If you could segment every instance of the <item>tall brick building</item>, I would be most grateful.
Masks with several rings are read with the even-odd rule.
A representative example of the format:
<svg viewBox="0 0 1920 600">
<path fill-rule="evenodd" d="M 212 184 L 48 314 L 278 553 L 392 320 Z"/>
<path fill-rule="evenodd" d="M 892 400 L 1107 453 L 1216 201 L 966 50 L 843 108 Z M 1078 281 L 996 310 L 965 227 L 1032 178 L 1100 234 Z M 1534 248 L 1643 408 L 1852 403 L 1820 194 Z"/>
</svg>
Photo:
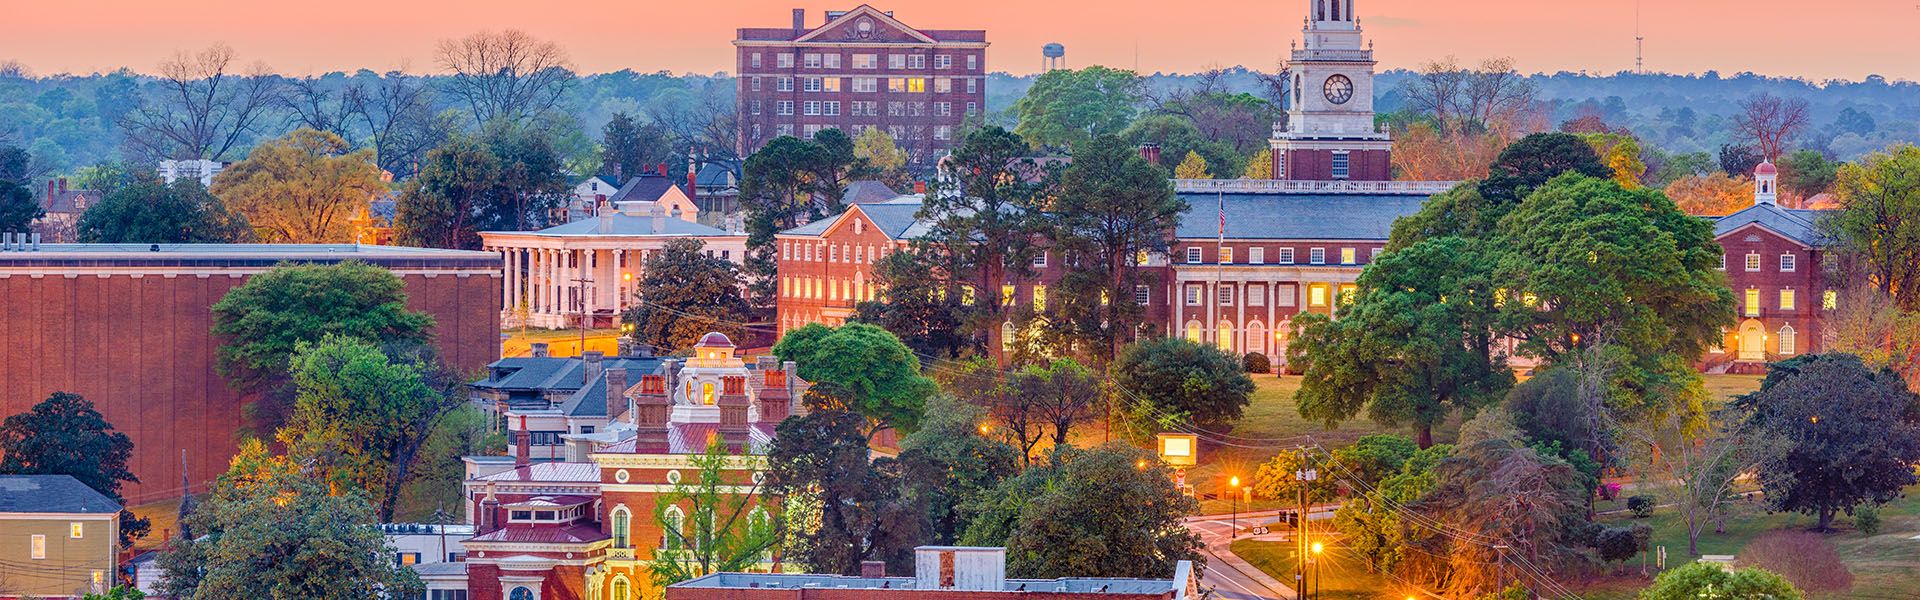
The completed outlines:
<svg viewBox="0 0 1920 600">
<path fill-rule="evenodd" d="M 128 434 L 135 446 L 130 468 L 141 481 L 122 490 L 130 504 L 178 496 L 182 474 L 182 449 L 195 491 L 226 470 L 244 420 L 243 407 L 251 399 L 235 391 L 215 368 L 219 338 L 213 336 L 211 306 L 250 277 L 283 262 L 324 263 L 358 260 L 389 269 L 404 280 L 408 306 L 435 318 L 434 342 L 442 356 L 461 369 L 480 369 L 499 357 L 501 258 L 494 253 L 349 245 L 170 245 L 53 244 L 38 246 L 12 244 L 0 250 L 0 295 L 7 309 L 0 312 L 0 344 L 8 349 L 0 359 L 0 415 L 23 412 L 57 391 L 76 393 L 90 400 L 117 429 Z"/>
<path fill-rule="evenodd" d="M 1391 179 L 1391 137 L 1374 123 L 1374 70 L 1376 63 L 1371 44 L 1364 44 L 1353 0 L 1310 0 L 1303 35 L 1304 44 L 1294 49 L 1291 56 L 1292 96 L 1286 122 L 1276 126 L 1270 144 L 1274 157 L 1273 171 L 1275 179 L 1323 181 L 1327 180 L 1382 181 Z"/>
<path fill-rule="evenodd" d="M 743 157 L 779 135 L 809 138 L 821 129 L 837 128 L 854 137 L 872 127 L 888 132 L 916 164 L 929 164 L 953 145 L 953 136 L 967 114 L 985 110 L 985 30 L 916 29 L 894 18 L 891 14 L 863 5 L 848 11 L 828 11 L 819 26 L 808 26 L 804 9 L 794 9 L 790 28 L 739 28 L 736 40 L 739 131 L 738 149 Z"/>
<path fill-rule="evenodd" d="M 1824 211 L 1785 208 L 1777 204 L 1778 169 L 1770 162 L 1764 162 L 1755 169 L 1755 201 L 1752 206 L 1715 220 L 1715 234 L 1724 251 L 1722 267 L 1735 296 L 1739 321 L 1735 328 L 1727 333 L 1724 343 L 1707 357 L 1707 363 L 1731 362 L 1744 371 L 1759 371 L 1760 363 L 1822 350 L 1822 322 L 1827 312 L 1835 308 L 1840 299 L 1835 291 L 1827 288 L 1824 274 L 1825 242 L 1817 224 Z"/>
</svg>

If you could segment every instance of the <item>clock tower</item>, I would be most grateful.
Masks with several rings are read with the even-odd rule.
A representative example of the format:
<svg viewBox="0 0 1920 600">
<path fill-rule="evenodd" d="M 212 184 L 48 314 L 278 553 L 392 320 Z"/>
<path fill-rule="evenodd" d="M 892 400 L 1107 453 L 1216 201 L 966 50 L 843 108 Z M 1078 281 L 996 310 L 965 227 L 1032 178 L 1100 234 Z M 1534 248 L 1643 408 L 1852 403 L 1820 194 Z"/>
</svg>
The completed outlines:
<svg viewBox="0 0 1920 600">
<path fill-rule="evenodd" d="M 1355 0 L 1310 0 L 1303 35 L 1303 45 L 1293 50 L 1289 70 L 1292 88 L 1286 124 L 1276 127 L 1269 146 L 1273 149 L 1275 178 L 1286 180 L 1330 180 L 1383 181 L 1391 179 L 1391 137 L 1374 125 L 1373 79 L 1376 62 L 1370 44 L 1363 44 L 1359 21 L 1354 12 Z"/>
</svg>

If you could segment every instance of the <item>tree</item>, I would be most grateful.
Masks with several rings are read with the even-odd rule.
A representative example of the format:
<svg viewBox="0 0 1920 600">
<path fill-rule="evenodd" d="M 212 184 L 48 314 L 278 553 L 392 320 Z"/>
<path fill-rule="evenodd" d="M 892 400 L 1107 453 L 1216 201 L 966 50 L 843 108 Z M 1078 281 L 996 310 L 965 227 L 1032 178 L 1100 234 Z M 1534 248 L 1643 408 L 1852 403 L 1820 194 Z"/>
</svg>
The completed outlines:
<svg viewBox="0 0 1920 600">
<path fill-rule="evenodd" d="M 966 544 L 1004 545 L 1007 549 L 1009 577 L 1110 577 L 1163 578 L 1171 575 L 1178 561 L 1203 562 L 1200 538 L 1182 525 L 1183 518 L 1197 509 L 1195 500 L 1181 493 L 1168 471 L 1150 453 L 1118 442 L 1087 450 L 1065 447 L 1056 451 L 1046 466 L 1031 468 L 1018 477 L 1006 481 L 989 498 L 1022 498 L 1026 501 L 1014 506 L 1008 521 L 976 522 L 966 535 Z M 1004 538 L 986 539 L 997 533 L 996 528 L 1004 528 Z"/>
<path fill-rule="evenodd" d="M 1255 180 L 1274 179 L 1276 175 L 1273 170 L 1273 161 L 1274 157 L 1271 149 L 1262 149 L 1249 159 L 1246 167 L 1243 171 L 1242 178 Z"/>
<path fill-rule="evenodd" d="M 1699 556 L 1698 541 L 1708 524 L 1722 524 L 1738 498 L 1734 491 L 1735 482 L 1755 466 L 1755 458 L 1766 452 L 1762 440 L 1746 439 L 1738 431 L 1748 416 L 1739 408 L 1727 408 L 1702 423 L 1690 415 L 1676 414 L 1645 427 L 1631 428 L 1631 432 L 1650 453 L 1645 462 L 1655 475 L 1650 487 L 1658 490 L 1662 498 L 1671 502 L 1681 516 L 1688 542 L 1688 555 Z"/>
<path fill-rule="evenodd" d="M 370 150 L 353 151 L 340 136 L 303 128 L 255 147 L 244 160 L 232 164 L 216 176 L 211 192 L 244 218 L 260 240 L 271 243 L 337 243 L 354 241 L 351 221 L 368 208 L 371 198 L 387 189 Z"/>
<path fill-rule="evenodd" d="M 260 431 L 272 431 L 280 420 L 277 389 L 287 379 L 290 362 L 300 341 L 319 340 L 331 333 L 376 343 L 424 343 L 434 322 L 431 316 L 407 309 L 403 282 L 388 270 L 352 260 L 335 264 L 282 265 L 251 277 L 212 306 L 213 333 L 223 338 L 216 363 L 229 384 L 242 391 L 267 393 L 267 405 L 255 407 L 254 420 Z"/>
<path fill-rule="evenodd" d="M 1596 155 L 1612 172 L 1611 178 L 1625 188 L 1630 190 L 1639 188 L 1648 168 L 1641 156 L 1641 147 L 1637 139 L 1626 133 L 1584 133 L 1579 135 L 1594 149 Z"/>
<path fill-rule="evenodd" d="M 895 141 L 887 132 L 877 127 L 870 127 L 854 138 L 853 157 L 866 163 L 875 175 L 884 183 L 897 190 L 909 190 L 913 182 L 911 176 L 906 170 L 909 154 L 898 147 Z"/>
<path fill-rule="evenodd" d="M 1429 117 L 1401 126 L 1397 124 L 1393 132 L 1394 150 L 1391 157 L 1397 179 L 1431 181 L 1484 179 L 1488 174 L 1489 167 L 1512 139 L 1501 133 L 1468 128 L 1444 129 L 1438 126 Z"/>
<path fill-rule="evenodd" d="M 1753 173 L 1758 164 L 1764 159 L 1763 155 L 1752 146 L 1735 144 L 1731 145 L 1724 144 L 1719 148 L 1718 159 L 1720 169 L 1731 176 L 1743 176 Z"/>
<path fill-rule="evenodd" d="M 799 364 L 797 376 L 818 386 L 827 386 L 833 392 L 820 398 L 825 401 L 845 402 L 845 408 L 869 420 L 869 433 L 892 427 L 909 433 L 917 428 L 926 399 L 936 391 L 934 382 L 920 374 L 920 361 L 894 335 L 872 325 L 854 323 L 831 329 L 815 323 L 787 333 L 773 349 L 775 355 Z"/>
<path fill-rule="evenodd" d="M 160 89 L 123 116 L 117 126 L 126 133 L 125 142 L 135 153 L 151 159 L 197 159 L 224 160 L 255 136 L 281 101 L 283 91 L 280 78 L 271 74 L 265 64 L 255 63 L 242 75 L 234 64 L 235 52 L 222 43 L 196 53 L 180 52 L 160 65 L 156 82 Z"/>
<path fill-rule="evenodd" d="M 903 467 L 896 458 L 870 458 L 866 417 L 838 407 L 850 404 L 846 400 L 821 397 L 835 392 L 833 384 L 816 384 L 807 391 L 809 406 L 818 407 L 802 416 L 788 418 L 777 426 L 773 447 L 768 455 L 768 493 L 781 499 L 791 525 L 785 552 L 817 573 L 858 574 L 863 560 L 887 561 L 889 570 L 905 570 L 913 563 L 912 550 L 925 538 L 920 528 L 925 508 L 911 503 L 902 491 Z"/>
<path fill-rule="evenodd" d="M 853 165 L 836 162 L 840 160 L 856 161 L 850 141 L 843 150 L 838 143 L 847 139 L 835 129 L 834 133 L 825 137 L 834 147 L 789 136 L 776 137 L 746 159 L 740 189 L 740 200 L 746 213 L 748 236 L 748 255 L 745 263 L 751 300 L 757 306 L 771 306 L 776 295 L 778 247 L 774 236 L 779 232 L 799 225 L 803 216 L 809 221 L 836 215 L 845 208 L 838 203 L 843 191 L 838 185 L 840 174 L 852 169 Z M 822 174 L 832 175 L 831 181 L 823 181 Z"/>
<path fill-rule="evenodd" d="M 434 363 L 432 357 L 420 352 L 396 351 L 391 358 L 372 341 L 330 334 L 314 342 L 297 342 L 290 369 L 297 394 L 289 423 L 276 435 L 283 445 L 312 460 L 307 466 L 329 483 L 358 488 L 377 501 L 377 514 L 382 522 L 392 522 L 402 486 L 411 479 L 423 445 L 444 416 L 464 403 L 461 379 Z"/>
<path fill-rule="evenodd" d="M 1197 83 L 1192 86 L 1174 90 L 1160 97 L 1151 98 L 1156 114 L 1178 116 L 1190 122 L 1205 139 L 1218 141 L 1224 151 L 1239 157 L 1248 156 L 1268 147 L 1272 124 L 1282 116 L 1276 103 L 1250 93 L 1231 91 L 1226 82 L 1229 73 L 1221 69 L 1209 69 L 1196 74 Z M 1217 171 L 1216 175 L 1226 178 L 1228 174 Z"/>
<path fill-rule="evenodd" d="M 1137 299 L 1135 287 L 1154 283 L 1137 268 L 1140 254 L 1166 251 L 1171 245 L 1170 235 L 1188 206 L 1166 184 L 1164 171 L 1152 165 L 1113 136 L 1099 136 L 1082 147 L 1073 164 L 1064 171 L 1058 196 L 1047 214 L 1051 226 L 1047 233 L 1054 248 L 1078 256 L 1084 267 L 1069 270 L 1056 285 L 1061 291 L 1048 314 L 1055 331 L 1062 331 L 1098 363 L 1110 362 L 1125 342 L 1135 336 L 1146 310 Z"/>
<path fill-rule="evenodd" d="M 1279 453 L 1257 466 L 1250 481 L 1255 497 L 1293 502 L 1300 498 L 1304 488 L 1309 502 L 1322 502 L 1334 499 L 1337 490 L 1331 485 L 1317 485 L 1305 483 L 1301 477 L 1301 472 L 1311 469 L 1331 477 L 1335 471 L 1326 456 L 1317 453 L 1310 455 L 1297 451 Z M 1227 494 L 1241 493 L 1239 490 L 1224 489 Z"/>
<path fill-rule="evenodd" d="M 1703 598 L 1730 600 L 1801 600 L 1805 595 L 1780 575 L 1758 568 L 1729 569 L 1710 563 L 1694 562 L 1663 572 L 1657 576 L 1653 584 L 1639 593 L 1640 600 L 1692 600 Z"/>
<path fill-rule="evenodd" d="M 877 300 L 860 302 L 851 321 L 876 325 L 894 334 L 917 355 L 941 358 L 958 358 L 967 353 L 979 350 L 976 340 L 960 331 L 966 315 L 961 295 L 946 293 L 948 286 L 940 280 L 931 264 L 910 250 L 895 250 L 881 256 L 873 265 L 874 287 L 878 289 Z"/>
<path fill-rule="evenodd" d="M 1735 302 L 1719 268 L 1723 262 L 1710 223 L 1683 213 L 1658 190 L 1624 190 L 1617 183 L 1568 174 L 1555 178 L 1534 192 L 1503 220 L 1494 244 L 1502 250 L 1492 278 L 1507 289 L 1500 301 L 1499 329 L 1518 341 L 1517 351 L 1552 364 L 1570 366 L 1583 376 L 1582 400 L 1626 415 L 1657 414 L 1676 405 L 1689 410 L 1704 398 L 1698 373 L 1689 363 L 1721 340 L 1723 330 L 1733 326 Z"/>
<path fill-rule="evenodd" d="M 13 233 L 27 232 L 34 221 L 44 216 L 44 209 L 35 199 L 33 192 L 27 186 L 27 179 L 24 172 L 25 153 L 12 148 L 0 147 L 0 152 L 15 150 L 21 164 L 16 168 L 0 168 L 0 232 Z"/>
<path fill-rule="evenodd" d="M 535 38 L 521 30 L 510 29 L 498 32 L 483 31 L 455 40 L 440 40 L 434 58 L 443 69 L 453 73 L 445 82 L 449 93 L 463 101 L 478 125 L 497 120 L 516 121 L 539 115 L 556 107 L 575 81 L 566 52 L 556 43 Z"/>
<path fill-rule="evenodd" d="M 1750 180 L 1730 176 L 1720 171 L 1704 176 L 1688 175 L 1675 180 L 1665 188 L 1665 192 L 1681 210 L 1691 215 L 1706 216 L 1718 216 L 1731 214 L 1754 203 L 1754 187 Z"/>
<path fill-rule="evenodd" d="M 705 243 L 696 237 L 670 240 L 662 249 L 649 255 L 642 265 L 643 276 L 636 289 L 637 302 L 622 314 L 622 322 L 632 327 L 628 334 L 631 339 L 671 351 L 691 349 L 706 333 L 718 331 L 738 340 L 746 333 L 744 324 L 753 320 L 752 311 L 741 294 L 742 285 L 736 266 L 731 261 L 706 254 L 703 250 Z"/>
<path fill-rule="evenodd" d="M 1095 66 L 1076 71 L 1064 69 L 1046 72 L 1036 79 L 1026 95 L 1016 102 L 1013 108 L 1019 123 L 1014 132 L 1037 147 L 1073 148 L 1101 134 L 1115 134 L 1125 129 L 1135 116 L 1138 102 L 1142 99 L 1143 80 L 1131 71 Z"/>
<path fill-rule="evenodd" d="M 1409 552 L 1408 535 L 1413 528 L 1402 526 L 1403 512 L 1400 507 L 1423 497 L 1439 483 L 1434 468 L 1453 453 L 1453 445 L 1439 444 L 1413 453 L 1389 476 L 1382 479 L 1370 489 L 1343 503 L 1334 516 L 1333 525 L 1343 536 L 1343 543 L 1367 560 L 1370 572 L 1394 572 Z M 1342 461 L 1337 453 L 1333 459 Z"/>
<path fill-rule="evenodd" d="M 1735 116 L 1733 125 L 1736 136 L 1757 148 L 1765 159 L 1775 162 L 1782 156 L 1788 144 L 1806 128 L 1809 122 L 1809 104 L 1805 99 L 1797 98 L 1789 99 L 1762 92 L 1739 102 L 1741 112 Z"/>
<path fill-rule="evenodd" d="M 1841 354 L 1803 355 L 1770 365 L 1760 390 L 1736 399 L 1736 405 L 1753 412 L 1746 429 L 1774 441 L 1758 461 L 1758 477 L 1770 509 L 1806 513 L 1817 517 L 1816 531 L 1827 531 L 1835 515 L 1843 511 L 1850 515 L 1861 503 L 1881 504 L 1898 497 L 1903 489 L 1920 481 L 1912 466 L 1920 461 L 1920 400 L 1893 371 L 1869 369 L 1858 357 Z"/>
<path fill-rule="evenodd" d="M 1841 206 L 1840 211 L 1824 223 L 1840 252 L 1863 265 L 1869 282 L 1904 310 L 1920 310 L 1920 147 L 1904 145 L 1883 153 L 1876 153 L 1841 167 L 1835 185 Z"/>
<path fill-rule="evenodd" d="M 380 167 L 400 180 L 411 179 L 427 152 L 441 142 L 453 127 L 452 118 L 435 115 L 433 90 L 423 78 L 398 71 L 389 71 L 372 83 L 354 82 L 344 91 L 342 102 L 349 106 L 349 115 L 368 136 Z"/>
<path fill-rule="evenodd" d="M 1190 154 L 1197 154 L 1206 162 L 1215 178 L 1227 178 L 1233 176 L 1230 169 L 1246 159 L 1230 145 L 1207 135 L 1184 116 L 1160 113 L 1150 113 L 1136 120 L 1118 135 L 1132 150 L 1150 144 L 1156 146 L 1164 159 L 1177 162 Z M 1160 164 L 1156 159 L 1154 165 L 1169 170 L 1177 163 Z M 1083 150 L 1075 148 L 1076 161 Z"/>
<path fill-rule="evenodd" d="M 1818 151 L 1802 149 L 1781 158 L 1778 166 L 1780 171 L 1780 187 L 1794 202 L 1803 202 L 1829 190 L 1835 183 L 1841 163 L 1831 161 Z"/>
<path fill-rule="evenodd" d="M 491 201 L 481 206 L 481 224 L 489 230 L 527 231 L 547 226 L 550 210 L 563 205 L 571 190 L 563 157 L 555 145 L 555 127 L 542 123 L 526 124 L 503 120 L 488 123 L 479 136 L 500 163 L 499 177 Z"/>
<path fill-rule="evenodd" d="M 119 585 L 115 585 L 103 593 L 88 593 L 80 598 L 82 600 L 144 600 L 147 596 L 136 588 Z"/>
<path fill-rule="evenodd" d="M 989 417 L 983 409 L 945 394 L 938 394 L 929 399 L 921 428 L 901 439 L 899 459 L 904 474 L 907 504 L 924 507 L 928 544 L 954 545 L 971 524 L 970 516 L 960 509 L 964 502 L 990 492 L 1002 481 L 1018 473 L 1021 464 L 1018 449 L 985 433 L 982 424 Z"/>
<path fill-rule="evenodd" d="M 412 570 L 396 564 L 369 504 L 355 492 L 332 494 L 322 480 L 288 457 L 272 455 L 258 440 L 247 440 L 199 507 L 182 523 L 203 537 L 177 537 L 160 557 L 162 595 L 189 600 L 236 600 L 261 597 L 329 600 L 400 599 L 416 597 L 424 587 Z"/>
<path fill-rule="evenodd" d="M 1054 447 L 1067 446 L 1070 428 L 1093 417 L 1094 407 L 1099 406 L 1105 394 L 1104 385 L 1094 372 L 1071 359 L 1061 358 L 1046 364 L 1029 365 L 1011 375 L 1009 384 L 1014 393 L 1032 399 L 1040 429 L 1051 429 L 1050 437 Z"/>
<path fill-rule="evenodd" d="M 27 411 L 9 416 L 0 425 L 0 452 L 5 456 L 0 462 L 0 474 L 69 475 L 118 504 L 126 504 L 119 490 L 123 483 L 139 483 L 138 479 L 126 465 L 134 448 L 129 436 L 116 430 L 91 403 L 77 394 L 56 392 Z M 150 527 L 148 519 L 136 517 L 130 510 L 120 514 L 120 549 L 129 548 L 134 540 L 145 537 Z"/>
<path fill-rule="evenodd" d="M 760 483 L 752 483 L 744 493 L 734 490 L 737 486 L 729 472 L 747 465 L 750 459 L 730 455 L 720 438 L 710 439 L 706 453 L 689 458 L 697 477 L 690 480 L 684 478 L 659 495 L 654 503 L 654 519 L 665 535 L 665 546 L 656 552 L 646 566 L 656 584 L 661 587 L 713 573 L 746 571 L 764 564 L 773 553 L 783 531 L 777 505 L 770 504 L 770 498 L 759 494 Z"/>
<path fill-rule="evenodd" d="M 614 115 L 603 130 L 601 168 L 601 173 L 614 176 L 618 182 L 624 183 L 625 179 L 651 171 L 656 165 L 669 163 L 673 152 L 666 128 L 654 123 L 639 124 L 625 113 L 621 112 Z"/>
<path fill-rule="evenodd" d="M 1453 56 L 1420 65 L 1415 76 L 1404 81 L 1399 90 L 1414 111 L 1430 116 L 1441 131 L 1475 130 L 1514 131 L 1525 126 L 1535 93 L 1534 85 L 1514 69 L 1511 58 L 1487 59 L 1476 67 L 1462 67 Z"/>
<path fill-rule="evenodd" d="M 1823 323 L 1827 351 L 1857 355 L 1868 365 L 1875 368 L 1890 368 L 1902 374 L 1913 388 L 1920 389 L 1920 312 L 1902 311 L 1892 299 L 1870 285 L 1862 283 L 1838 292 L 1838 297 L 1845 297 L 1846 302 L 1836 302 Z"/>
<path fill-rule="evenodd" d="M 1330 460 L 1341 467 L 1335 476 L 1343 479 L 1354 480 L 1357 488 L 1372 488 L 1384 480 L 1401 472 L 1403 467 L 1420 449 L 1413 441 L 1401 436 L 1389 434 L 1373 434 L 1363 436 L 1350 445 L 1333 450 L 1330 454 Z"/>
<path fill-rule="evenodd" d="M 1170 337 L 1142 341 L 1124 348 L 1108 371 L 1121 396 L 1121 401 L 1131 403 L 1134 411 L 1149 413 L 1154 420 L 1188 422 L 1208 430 L 1221 430 L 1240 418 L 1255 386 L 1243 371 L 1237 358 L 1215 347 Z"/>
<path fill-rule="evenodd" d="M 251 239 L 254 232 L 243 218 L 230 212 L 195 179 L 183 178 L 170 185 L 151 179 L 143 179 L 108 193 L 101 202 L 87 208 L 75 227 L 80 241 L 88 243 L 233 243 Z"/>
<path fill-rule="evenodd" d="M 1176 168 L 1173 176 L 1177 179 L 1213 179 L 1212 175 L 1208 172 L 1207 161 L 1196 152 L 1189 151 Z"/>
<path fill-rule="evenodd" d="M 1614 170 L 1602 162 L 1591 146 L 1576 135 L 1561 133 L 1538 133 L 1524 137 L 1501 152 L 1490 168 L 1487 178 L 1479 183 L 1479 193 L 1490 201 L 1515 204 L 1555 177 L 1568 172 L 1596 178 L 1611 178 Z"/>
<path fill-rule="evenodd" d="M 444 144 L 429 151 L 419 173 L 409 184 L 396 202 L 393 224 L 394 239 L 401 244 L 430 248 L 475 249 L 480 246 L 481 214 L 485 206 L 494 200 L 501 169 L 500 160 L 476 140 L 465 136 L 455 136 Z"/>
<path fill-rule="evenodd" d="M 968 306 L 968 329 L 985 334 L 988 352 L 1004 364 L 1010 344 L 1003 330 L 1010 310 L 1006 285 L 1031 273 L 1033 257 L 1042 251 L 1036 243 L 1044 231 L 1040 209 L 1053 177 L 1030 158 L 1026 141 L 1019 135 L 991 125 L 973 133 L 945 160 L 916 217 L 928 223 L 927 231 L 916 243 L 916 250 L 948 275 L 948 294 L 961 296 Z"/>
<path fill-rule="evenodd" d="M 1421 448 L 1432 446 L 1432 429 L 1457 411 L 1470 411 L 1497 401 L 1514 382 L 1495 337 L 1496 296 L 1499 286 L 1490 269 L 1498 254 L 1482 241 L 1451 236 L 1421 241 L 1381 256 L 1359 277 L 1357 294 L 1337 320 L 1318 314 L 1303 314 L 1295 319 L 1299 334 L 1289 349 L 1289 361 L 1304 372 L 1298 398 L 1300 415 L 1333 424 L 1355 417 L 1364 408 L 1372 420 L 1385 426 L 1413 425 Z M 1405 229 L 1395 237 L 1412 236 Z"/>
</svg>

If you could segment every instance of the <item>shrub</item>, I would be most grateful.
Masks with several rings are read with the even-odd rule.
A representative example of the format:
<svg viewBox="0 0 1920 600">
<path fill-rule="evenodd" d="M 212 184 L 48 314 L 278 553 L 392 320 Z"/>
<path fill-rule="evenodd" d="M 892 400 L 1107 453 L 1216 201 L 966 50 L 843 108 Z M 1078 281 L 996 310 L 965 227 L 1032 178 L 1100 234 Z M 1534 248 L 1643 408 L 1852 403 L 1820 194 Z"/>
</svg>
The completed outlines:
<svg viewBox="0 0 1920 600">
<path fill-rule="evenodd" d="M 1752 540 L 1739 554 L 1741 564 L 1768 570 L 1779 574 L 1802 590 L 1809 592 L 1843 592 L 1851 588 L 1853 577 L 1839 556 L 1832 543 L 1820 534 L 1802 531 L 1782 531 L 1765 532 Z"/>
<path fill-rule="evenodd" d="M 1869 536 L 1877 534 L 1881 526 L 1881 521 L 1876 505 L 1864 505 L 1854 510 L 1854 524 L 1859 531 Z"/>
<path fill-rule="evenodd" d="M 1255 352 L 1246 354 L 1243 358 L 1243 364 L 1245 372 L 1254 373 L 1268 373 L 1272 372 L 1272 365 L 1270 359 L 1262 353 Z"/>
<path fill-rule="evenodd" d="M 1631 559 L 1649 548 L 1652 530 L 1649 525 L 1642 523 L 1636 523 L 1623 527 L 1602 527 L 1593 538 L 1593 545 L 1602 561 L 1613 563 L 1623 562 Z"/>
<path fill-rule="evenodd" d="M 1631 496 L 1627 500 L 1627 507 L 1636 518 L 1646 518 L 1651 517 L 1655 509 L 1657 502 L 1657 498 L 1652 495 L 1643 494 Z"/>
</svg>

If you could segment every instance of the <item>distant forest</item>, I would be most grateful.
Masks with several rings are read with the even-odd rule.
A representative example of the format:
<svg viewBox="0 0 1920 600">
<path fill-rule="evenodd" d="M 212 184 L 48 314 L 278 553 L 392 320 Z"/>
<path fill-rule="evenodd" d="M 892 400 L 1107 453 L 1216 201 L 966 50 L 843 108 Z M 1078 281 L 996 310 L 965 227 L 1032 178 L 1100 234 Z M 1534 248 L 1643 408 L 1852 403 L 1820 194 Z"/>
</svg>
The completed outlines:
<svg viewBox="0 0 1920 600">
<path fill-rule="evenodd" d="M 1644 146 L 1670 153 L 1712 152 L 1733 141 L 1732 122 L 1742 100 L 1763 93 L 1808 102 L 1810 124 L 1795 145 L 1843 162 L 1896 143 L 1920 143 L 1920 83 L 1881 80 L 1817 82 L 1743 74 L 1728 76 L 1710 72 L 1703 75 L 1621 74 L 1603 76 L 1569 73 L 1531 75 L 1536 100 L 1549 108 L 1554 123 L 1594 114 L 1639 139 Z M 35 76 L 21 68 L 0 66 L 0 146 L 22 146 L 32 155 L 36 173 L 43 177 L 102 163 L 152 164 L 165 145 L 135 143 L 121 125 L 144 108 L 175 93 L 160 79 L 124 71 L 105 74 Z M 739 164 L 725 145 L 735 91 L 730 77 L 623 71 L 575 77 L 552 106 L 537 117 L 574 173 L 598 170 L 600 131 L 617 112 L 661 126 L 674 133 L 676 153 L 698 148 L 704 162 Z M 389 75 L 364 70 L 301 79 L 267 75 L 278 82 L 279 96 L 250 116 L 254 120 L 208 158 L 237 161 L 254 144 L 303 126 L 335 130 L 357 145 L 373 144 L 373 129 L 394 120 L 354 113 L 353 99 L 378 99 L 382 91 L 426 90 L 410 101 L 419 103 L 416 142 L 423 153 L 448 131 L 473 128 L 476 121 L 456 94 L 438 92 L 453 79 L 446 76 Z M 989 122 L 1012 127 L 1016 118 L 1011 108 L 1037 78 L 995 73 L 987 81 Z M 1212 74 L 1217 86 L 1274 101 L 1277 97 L 1256 71 L 1237 67 Z M 1377 108 L 1385 115 L 1407 108 L 1399 84 L 1418 75 L 1397 69 L 1380 75 L 1376 86 Z M 1148 97 L 1194 86 L 1201 74 L 1153 74 L 1144 77 Z M 382 167 L 406 178 L 409 153 L 382 149 Z"/>
</svg>

